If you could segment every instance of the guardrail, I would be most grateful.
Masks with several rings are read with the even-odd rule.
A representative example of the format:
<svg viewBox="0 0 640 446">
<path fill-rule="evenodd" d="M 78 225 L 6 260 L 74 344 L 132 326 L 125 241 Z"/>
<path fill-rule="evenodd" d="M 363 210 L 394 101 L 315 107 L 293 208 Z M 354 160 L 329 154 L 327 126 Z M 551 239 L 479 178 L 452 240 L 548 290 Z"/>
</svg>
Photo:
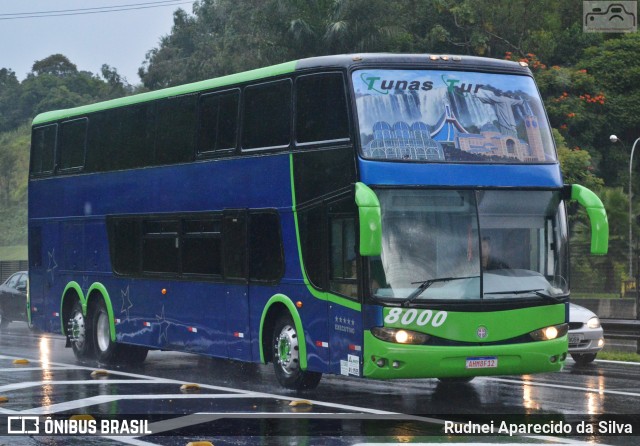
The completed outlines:
<svg viewBox="0 0 640 446">
<path fill-rule="evenodd" d="M 24 270 L 28 270 L 28 263 L 25 259 L 25 261 L 0 261 L 0 284 L 4 282 L 10 275 L 18 271 Z"/>
<path fill-rule="evenodd" d="M 636 342 L 636 352 L 640 354 L 640 320 L 622 319 L 600 319 L 604 332 L 605 339 L 609 338 L 614 339 L 627 340 Z"/>
</svg>

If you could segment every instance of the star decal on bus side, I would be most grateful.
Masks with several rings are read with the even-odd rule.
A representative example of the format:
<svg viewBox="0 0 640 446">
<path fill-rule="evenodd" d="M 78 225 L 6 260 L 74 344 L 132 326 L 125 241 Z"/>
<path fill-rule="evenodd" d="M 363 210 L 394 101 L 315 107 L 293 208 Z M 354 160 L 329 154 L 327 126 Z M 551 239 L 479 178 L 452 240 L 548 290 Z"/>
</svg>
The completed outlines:
<svg viewBox="0 0 640 446">
<path fill-rule="evenodd" d="M 160 332 L 158 340 L 159 345 L 163 345 L 163 337 L 166 345 L 168 342 L 168 338 L 167 331 L 170 324 L 166 319 L 164 306 L 163 304 L 160 316 L 156 314 L 156 318 L 160 326 Z"/>
<path fill-rule="evenodd" d="M 48 252 L 48 262 L 47 273 L 51 273 L 51 281 L 53 284 L 55 270 L 58 266 L 56 261 L 55 258 L 55 248 L 53 248 L 52 251 Z"/>
<path fill-rule="evenodd" d="M 126 314 L 125 320 L 129 321 L 129 310 L 133 307 L 133 303 L 131 301 L 129 296 L 130 292 L 130 289 L 128 285 L 125 290 L 121 290 L 122 304 L 121 313 L 125 313 L 125 316 Z"/>
</svg>

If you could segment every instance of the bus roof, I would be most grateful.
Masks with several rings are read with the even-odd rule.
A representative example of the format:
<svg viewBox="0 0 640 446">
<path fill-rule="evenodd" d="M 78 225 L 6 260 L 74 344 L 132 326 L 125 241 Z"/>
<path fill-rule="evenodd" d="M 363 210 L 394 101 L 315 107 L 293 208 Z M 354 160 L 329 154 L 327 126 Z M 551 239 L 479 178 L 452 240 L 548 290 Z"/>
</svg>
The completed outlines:
<svg viewBox="0 0 640 446">
<path fill-rule="evenodd" d="M 413 67 L 423 66 L 430 69 L 495 71 L 526 75 L 532 75 L 526 65 L 504 60 L 467 56 L 458 56 L 415 54 L 365 53 L 314 57 L 288 62 L 202 81 L 182 85 L 77 107 L 41 113 L 34 118 L 32 125 L 38 125 L 58 120 L 70 118 L 104 110 L 213 89 L 309 69 L 316 68 L 349 68 L 353 66 L 389 65 Z"/>
</svg>

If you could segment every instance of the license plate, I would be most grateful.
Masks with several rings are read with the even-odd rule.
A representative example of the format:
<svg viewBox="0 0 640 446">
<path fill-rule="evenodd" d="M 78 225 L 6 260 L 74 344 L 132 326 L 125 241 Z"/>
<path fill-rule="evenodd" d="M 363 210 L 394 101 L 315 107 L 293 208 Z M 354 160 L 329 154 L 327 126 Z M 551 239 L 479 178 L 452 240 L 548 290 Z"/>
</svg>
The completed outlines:
<svg viewBox="0 0 640 446">
<path fill-rule="evenodd" d="M 579 334 L 569 334 L 568 339 L 568 343 L 571 344 L 579 344 L 583 339 L 583 335 Z"/>
<path fill-rule="evenodd" d="M 466 368 L 470 369 L 498 368 L 498 357 L 468 357 L 466 360 Z"/>
</svg>

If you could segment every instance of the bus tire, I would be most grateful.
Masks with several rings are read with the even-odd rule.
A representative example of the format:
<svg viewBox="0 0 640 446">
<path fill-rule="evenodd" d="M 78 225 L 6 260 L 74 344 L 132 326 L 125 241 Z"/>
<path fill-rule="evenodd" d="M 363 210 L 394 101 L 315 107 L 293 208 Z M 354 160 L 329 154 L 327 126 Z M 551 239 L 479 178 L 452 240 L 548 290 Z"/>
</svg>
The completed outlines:
<svg viewBox="0 0 640 446">
<path fill-rule="evenodd" d="M 299 338 L 293 321 L 290 315 L 286 314 L 279 317 L 275 323 L 272 338 L 274 370 L 278 381 L 285 388 L 296 390 L 312 389 L 317 387 L 322 376 L 321 373 L 303 370 L 300 365 Z"/>
<path fill-rule="evenodd" d="M 111 340 L 111 332 L 109 316 L 104 301 L 100 298 L 94 310 L 92 323 L 93 329 L 94 341 L 96 356 L 99 362 L 108 364 L 115 362 L 118 352 L 120 346 Z"/>
<path fill-rule="evenodd" d="M 93 314 L 93 322 L 94 344 L 98 361 L 105 364 L 121 363 L 130 364 L 141 364 L 146 358 L 148 350 L 147 348 L 130 345 L 119 344 L 111 340 L 111 327 L 108 313 L 104 301 L 100 299 Z"/>
<path fill-rule="evenodd" d="M 95 352 L 94 347 L 92 329 L 92 324 L 88 322 L 89 313 L 85 318 L 80 301 L 76 300 L 71 310 L 71 312 L 67 320 L 67 325 L 66 329 L 67 337 L 74 353 L 75 357 L 80 360 L 92 358 Z"/>
</svg>

